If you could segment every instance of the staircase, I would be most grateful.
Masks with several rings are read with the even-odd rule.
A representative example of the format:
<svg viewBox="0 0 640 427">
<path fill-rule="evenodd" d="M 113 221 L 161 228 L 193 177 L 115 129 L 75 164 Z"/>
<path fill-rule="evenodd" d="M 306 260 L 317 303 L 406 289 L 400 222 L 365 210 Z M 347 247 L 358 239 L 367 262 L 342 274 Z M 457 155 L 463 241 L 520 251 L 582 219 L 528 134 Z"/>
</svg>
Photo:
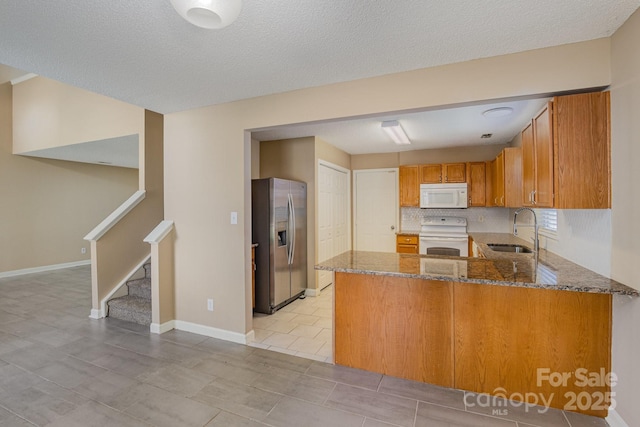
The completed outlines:
<svg viewBox="0 0 640 427">
<path fill-rule="evenodd" d="M 143 278 L 130 280 L 125 284 L 128 288 L 128 295 L 123 296 L 112 299 L 107 302 L 108 308 L 108 316 L 122 320 L 136 323 L 144 325 L 151 325 L 151 263 L 144 264 L 145 274 Z"/>
</svg>

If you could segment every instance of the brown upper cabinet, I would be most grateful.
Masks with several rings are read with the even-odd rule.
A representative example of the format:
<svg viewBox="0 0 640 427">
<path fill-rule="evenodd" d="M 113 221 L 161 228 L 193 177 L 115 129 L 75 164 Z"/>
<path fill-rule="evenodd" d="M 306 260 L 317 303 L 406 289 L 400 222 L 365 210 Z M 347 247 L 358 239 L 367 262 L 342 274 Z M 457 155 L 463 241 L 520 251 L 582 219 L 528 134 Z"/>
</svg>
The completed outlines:
<svg viewBox="0 0 640 427">
<path fill-rule="evenodd" d="M 521 149 L 518 147 L 510 147 L 502 150 L 494 160 L 486 163 L 487 167 L 487 206 L 510 207 L 518 207 L 522 206 L 522 162 Z"/>
<path fill-rule="evenodd" d="M 454 163 L 450 164 L 435 164 L 421 165 L 420 168 L 421 183 L 462 183 L 466 182 L 466 163 Z"/>
<path fill-rule="evenodd" d="M 552 123 L 553 102 L 549 102 L 532 120 L 530 125 L 525 128 L 522 133 L 523 167 L 523 205 L 534 207 L 553 207 L 553 146 Z"/>
<path fill-rule="evenodd" d="M 555 207 L 559 209 L 605 209 L 611 207 L 610 106 L 610 92 L 601 92 L 555 97 L 554 102 L 553 120 L 554 166 Z"/>
<path fill-rule="evenodd" d="M 522 149 L 519 147 L 511 147 L 503 149 L 504 172 L 503 176 L 504 182 L 504 207 L 522 207 Z"/>
<path fill-rule="evenodd" d="M 468 202 L 469 207 L 486 206 L 486 162 L 469 162 L 467 165 L 467 171 L 466 173 L 468 186 L 469 204 Z"/>
<path fill-rule="evenodd" d="M 539 112 L 522 132 L 523 202 L 525 206 L 538 207 L 554 207 L 560 209 L 602 209 L 611 207 L 610 123 L 610 92 L 596 92 L 556 97 Z"/>
<path fill-rule="evenodd" d="M 445 183 L 468 182 L 469 207 L 482 206 L 518 207 L 523 206 L 564 209 L 605 209 L 611 207 L 610 112 L 610 92 L 589 93 L 556 97 L 541 110 L 522 131 L 522 146 L 505 148 L 493 161 L 480 162 L 400 166 L 400 205 L 406 207 L 420 207 L 420 183 Z"/>
<path fill-rule="evenodd" d="M 439 183 L 443 182 L 442 177 L 443 179 L 442 172 L 442 164 L 431 164 L 425 165 L 420 166 L 420 183 Z"/>
<path fill-rule="evenodd" d="M 493 201 L 492 206 L 497 206 L 501 207 L 505 206 L 505 202 L 504 195 L 505 197 L 504 176 L 505 172 L 504 155 L 504 151 L 501 151 L 492 163 L 492 187 Z"/>
<path fill-rule="evenodd" d="M 400 202 L 400 206 L 407 207 L 419 207 L 419 188 L 420 182 L 419 173 L 420 171 L 419 166 L 399 166 L 399 182 Z"/>
</svg>

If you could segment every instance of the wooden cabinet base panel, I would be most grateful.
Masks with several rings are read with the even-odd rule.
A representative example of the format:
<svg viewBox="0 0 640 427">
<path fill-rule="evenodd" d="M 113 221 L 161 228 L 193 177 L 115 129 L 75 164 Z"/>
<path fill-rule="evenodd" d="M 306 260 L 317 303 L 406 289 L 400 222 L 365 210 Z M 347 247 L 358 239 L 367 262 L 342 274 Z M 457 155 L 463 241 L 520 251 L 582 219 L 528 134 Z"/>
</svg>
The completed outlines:
<svg viewBox="0 0 640 427">
<path fill-rule="evenodd" d="M 425 280 L 383 276 L 336 273 L 335 284 L 335 362 L 338 364 L 408 379 L 449 387 L 453 387 L 453 349 L 452 342 L 453 327 L 452 318 L 453 290 L 451 282 L 431 281 L 425 287 Z"/>
<path fill-rule="evenodd" d="M 480 393 L 524 399 L 530 403 L 548 402 L 551 407 L 602 417 L 606 417 L 611 389 L 605 378 L 611 371 L 611 324 L 612 304 L 611 295 L 416 279 L 379 275 L 335 273 L 335 360 L 337 364 L 408 379 Z M 566 379 L 558 384 L 561 375 Z"/>
<path fill-rule="evenodd" d="M 553 408 L 564 409 L 575 396 L 586 395 L 595 402 L 598 396 L 607 396 L 611 390 L 605 383 L 594 386 L 582 385 L 581 376 L 611 372 L 611 295 L 458 283 L 454 284 L 455 351 L 455 384 L 457 388 L 484 393 L 544 397 Z M 592 404 L 590 408 L 581 408 L 580 412 L 605 417 L 607 405 L 600 409 Z M 565 380 L 558 381 L 560 374 Z"/>
</svg>

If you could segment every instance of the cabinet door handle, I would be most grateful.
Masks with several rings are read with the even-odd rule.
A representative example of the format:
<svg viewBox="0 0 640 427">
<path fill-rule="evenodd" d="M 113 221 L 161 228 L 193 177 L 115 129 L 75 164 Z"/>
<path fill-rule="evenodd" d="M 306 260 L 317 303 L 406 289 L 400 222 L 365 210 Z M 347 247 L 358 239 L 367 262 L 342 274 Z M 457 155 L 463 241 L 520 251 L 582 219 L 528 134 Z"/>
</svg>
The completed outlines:
<svg viewBox="0 0 640 427">
<path fill-rule="evenodd" d="M 532 193 L 532 202 L 535 206 L 536 202 L 536 190 L 533 190 Z"/>
</svg>

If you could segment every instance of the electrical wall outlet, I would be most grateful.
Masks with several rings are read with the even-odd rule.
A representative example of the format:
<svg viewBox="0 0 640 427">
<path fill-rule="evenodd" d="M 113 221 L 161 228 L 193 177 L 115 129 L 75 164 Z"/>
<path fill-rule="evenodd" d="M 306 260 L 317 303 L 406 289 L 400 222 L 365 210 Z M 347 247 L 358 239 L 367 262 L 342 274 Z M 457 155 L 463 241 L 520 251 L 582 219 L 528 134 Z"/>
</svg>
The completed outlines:
<svg viewBox="0 0 640 427">
<path fill-rule="evenodd" d="M 207 310 L 209 311 L 213 311 L 214 309 L 214 304 L 213 299 L 208 299 L 207 302 Z"/>
<path fill-rule="evenodd" d="M 87 250 L 84 246 L 82 249 L 81 247 L 81 254 L 86 254 Z"/>
</svg>

